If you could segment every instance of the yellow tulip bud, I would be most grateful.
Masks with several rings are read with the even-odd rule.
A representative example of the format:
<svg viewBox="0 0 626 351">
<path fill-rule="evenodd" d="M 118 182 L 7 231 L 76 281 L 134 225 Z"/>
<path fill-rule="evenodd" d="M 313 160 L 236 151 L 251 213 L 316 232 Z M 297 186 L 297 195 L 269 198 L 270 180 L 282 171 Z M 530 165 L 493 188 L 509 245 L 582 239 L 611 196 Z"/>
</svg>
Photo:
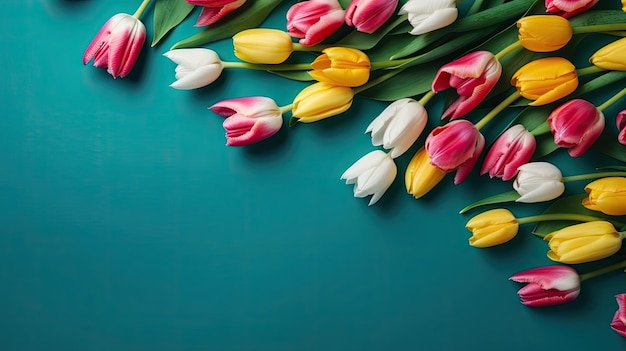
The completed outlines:
<svg viewBox="0 0 626 351">
<path fill-rule="evenodd" d="M 300 122 L 306 123 L 315 122 L 341 113 L 349 109 L 352 103 L 354 94 L 351 88 L 342 86 L 337 86 L 322 82 L 318 82 L 307 87 L 300 92 L 294 99 L 292 113 L 293 117 L 298 118 Z"/>
<path fill-rule="evenodd" d="M 431 164 L 431 159 L 423 146 L 420 150 L 418 150 L 409 163 L 405 173 L 405 183 L 407 192 L 417 198 L 424 196 L 442 180 L 446 173 L 440 170 Z"/>
<path fill-rule="evenodd" d="M 578 85 L 578 79 L 575 66 L 571 62 L 564 58 L 556 57 L 548 57 L 533 61 L 521 67 L 513 76 L 510 84 L 515 85 L 521 96 L 534 101 L 528 104 L 534 106 L 544 105 L 564 97 L 575 91 Z"/>
<path fill-rule="evenodd" d="M 551 260 L 568 264 L 575 264 L 584 263 L 601 259 L 608 257 L 616 253 L 621 248 L 622 240 L 621 233 L 617 232 L 614 226 L 609 221 L 593 221 L 569 226 L 546 235 L 544 238 L 548 243 L 550 250 L 547 255 Z"/>
<path fill-rule="evenodd" d="M 370 61 L 367 55 L 361 51 L 356 49 L 341 47 L 331 47 L 323 50 L 323 54 L 317 57 L 311 64 L 313 71 L 308 72 L 312 77 L 318 81 L 327 83 L 339 86 L 356 87 L 364 84 L 368 81 L 370 73 Z"/>
<path fill-rule="evenodd" d="M 626 55 L 624 55 L 626 48 L 626 37 L 621 39 L 617 40 L 610 43 L 596 51 L 590 58 L 590 62 L 597 67 L 607 70 L 615 70 L 622 71 L 626 70 Z"/>
<path fill-rule="evenodd" d="M 532 16 L 526 16 L 520 19 L 517 23 L 519 40 L 523 47 L 531 51 L 538 52 L 549 52 L 557 50 L 565 46 L 571 40 L 573 32 L 572 27 L 569 21 L 561 16 L 547 15 L 534 15 Z"/>
<path fill-rule="evenodd" d="M 256 28 L 242 31 L 233 36 L 234 55 L 244 61 L 252 63 L 265 64 L 279 64 L 285 61 L 291 54 L 293 50 L 293 43 L 291 37 L 286 33 L 277 29 Z"/>
<path fill-rule="evenodd" d="M 466 227 L 473 234 L 468 241 L 471 246 L 482 248 L 489 247 L 505 243 L 515 237 L 518 232 L 519 224 L 517 220 L 511 212 L 505 209 L 494 209 L 482 213 L 472 218 L 467 222 Z"/>
<path fill-rule="evenodd" d="M 585 191 L 589 194 L 588 197 L 583 200 L 582 205 L 588 209 L 601 212 L 608 215 L 619 216 L 626 215 L 626 178 L 622 177 L 608 177 L 596 180 L 590 183 L 585 187 Z"/>
</svg>

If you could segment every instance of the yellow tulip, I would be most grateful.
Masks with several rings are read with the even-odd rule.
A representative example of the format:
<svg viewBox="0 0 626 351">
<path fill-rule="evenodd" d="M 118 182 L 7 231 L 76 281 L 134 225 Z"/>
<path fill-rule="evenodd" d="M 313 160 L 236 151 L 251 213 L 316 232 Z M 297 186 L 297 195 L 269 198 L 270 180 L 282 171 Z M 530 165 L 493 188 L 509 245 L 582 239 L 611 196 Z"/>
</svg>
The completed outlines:
<svg viewBox="0 0 626 351">
<path fill-rule="evenodd" d="M 549 52 L 557 50 L 565 46 L 571 40 L 573 32 L 572 27 L 569 21 L 561 16 L 547 15 L 534 15 L 532 16 L 526 16 L 520 19 L 517 23 L 519 40 L 523 47 L 531 51 L 538 52 Z"/>
<path fill-rule="evenodd" d="M 518 232 L 519 224 L 517 220 L 511 212 L 505 209 L 494 209 L 482 213 L 472 218 L 467 222 L 466 227 L 473 234 L 468 241 L 471 246 L 482 248 L 489 247 L 505 243 L 515 237 Z"/>
<path fill-rule="evenodd" d="M 307 87 L 300 92 L 294 99 L 292 113 L 293 117 L 298 118 L 300 122 L 306 123 L 315 122 L 341 113 L 349 109 L 352 103 L 354 94 L 351 88 L 342 86 L 337 86 L 322 82 L 318 82 Z"/>
<path fill-rule="evenodd" d="M 311 65 L 314 70 L 308 72 L 315 80 L 339 86 L 356 87 L 364 84 L 368 81 L 370 73 L 370 61 L 367 55 L 361 51 L 356 49 L 341 47 L 331 47 L 323 50 L 321 55 L 316 58 Z"/>
<path fill-rule="evenodd" d="M 584 263 L 597 260 L 608 257 L 616 253 L 621 248 L 622 240 L 622 233 L 617 232 L 614 226 L 609 221 L 593 221 L 569 226 L 546 235 L 544 238 L 548 243 L 550 250 L 547 255 L 551 260 L 568 264 L 575 264 Z"/>
<path fill-rule="evenodd" d="M 626 49 L 626 37 L 621 39 L 617 40 L 610 43 L 596 51 L 590 58 L 590 62 L 597 67 L 608 70 L 615 70 L 622 71 L 626 70 L 626 57 L 624 53 Z"/>
<path fill-rule="evenodd" d="M 622 177 L 608 177 L 596 180 L 590 183 L 585 187 L 585 191 L 589 194 L 588 197 L 583 200 L 582 205 L 588 209 L 601 212 L 608 215 L 619 216 L 626 215 L 626 178 Z"/>
<path fill-rule="evenodd" d="M 267 64 L 279 64 L 285 61 L 291 54 L 293 50 L 293 43 L 291 37 L 286 33 L 277 29 L 256 28 L 242 31 L 233 36 L 234 55 L 242 60 L 250 63 Z"/>
<path fill-rule="evenodd" d="M 578 80 L 575 66 L 571 62 L 566 59 L 558 57 L 548 57 L 533 61 L 521 67 L 513 76 L 510 84 L 515 85 L 521 96 L 534 101 L 528 104 L 534 106 L 544 105 L 564 97 L 575 91 L 578 85 Z"/>
<path fill-rule="evenodd" d="M 405 183 L 407 192 L 417 198 L 424 196 L 442 180 L 446 173 L 440 170 L 431 164 L 431 159 L 423 146 L 420 150 L 418 150 L 409 163 L 405 173 Z"/>
</svg>

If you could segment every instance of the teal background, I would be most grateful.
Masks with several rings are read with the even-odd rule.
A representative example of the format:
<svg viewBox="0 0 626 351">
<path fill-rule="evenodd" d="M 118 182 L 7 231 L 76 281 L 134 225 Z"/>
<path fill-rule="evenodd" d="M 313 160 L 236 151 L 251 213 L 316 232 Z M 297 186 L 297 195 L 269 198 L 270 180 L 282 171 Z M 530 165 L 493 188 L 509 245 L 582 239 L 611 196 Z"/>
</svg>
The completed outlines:
<svg viewBox="0 0 626 351">
<path fill-rule="evenodd" d="M 569 304 L 535 310 L 520 304 L 516 292 L 520 285 L 506 280 L 515 272 L 553 263 L 546 258 L 547 244 L 530 234 L 531 225 L 523 226 L 517 238 L 501 247 L 483 250 L 468 246 L 467 217 L 456 213 L 469 202 L 509 189 L 510 184 L 474 174 L 467 182 L 455 187 L 450 175 L 427 197 L 417 201 L 405 193 L 402 174 L 415 148 L 398 160 L 400 176 L 377 205 L 368 207 L 366 199 L 357 199 L 339 177 L 348 166 L 373 148 L 363 130 L 387 104 L 357 98 L 351 109 L 343 115 L 314 124 L 285 128 L 271 140 L 246 148 L 226 148 L 221 119 L 206 108 L 225 98 L 267 94 L 284 106 L 306 85 L 261 72 L 228 70 L 210 87 L 195 91 L 178 91 L 167 87 L 174 79 L 174 64 L 160 55 L 173 43 L 195 33 L 195 13 L 157 48 L 146 47 L 131 76 L 114 80 L 103 70 L 80 64 L 83 51 L 102 24 L 116 12 L 133 12 L 139 1 L 3 0 L 0 4 L 0 66 L 3 70 L 0 103 L 0 340 L 2 350 L 302 350 L 624 350 L 626 341 L 608 326 L 617 307 L 613 295 L 626 291 L 624 274 L 613 273 L 584 283 L 581 297 Z M 616 163 L 593 153 L 572 161 L 561 150 L 551 157 L 567 175 L 586 173 L 601 165 Z M 209 45 L 226 60 L 234 60 L 230 40 Z M 264 26 L 282 28 L 287 5 L 280 6 Z M 546 205 L 510 206 L 519 215 L 539 213 Z M 570 183 L 567 192 L 580 193 L 585 183 Z M 606 110 L 609 127 L 619 107 Z M 152 11 L 144 17 L 150 36 Z M 436 115 L 437 101 L 429 107 Z"/>
</svg>

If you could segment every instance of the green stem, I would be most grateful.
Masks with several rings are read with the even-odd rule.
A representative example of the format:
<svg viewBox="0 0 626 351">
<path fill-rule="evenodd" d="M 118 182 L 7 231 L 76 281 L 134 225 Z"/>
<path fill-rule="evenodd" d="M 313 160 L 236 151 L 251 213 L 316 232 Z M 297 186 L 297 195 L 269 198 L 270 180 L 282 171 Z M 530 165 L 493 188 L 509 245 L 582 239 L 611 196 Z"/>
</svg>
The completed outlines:
<svg viewBox="0 0 626 351">
<path fill-rule="evenodd" d="M 294 103 L 279 107 L 281 114 L 283 114 L 292 110 L 293 108 L 293 104 Z"/>
<path fill-rule="evenodd" d="M 305 46 L 301 44 L 297 43 L 293 43 L 292 46 L 293 51 L 304 51 L 321 52 L 325 49 L 332 46 L 333 45 L 326 45 L 322 44 L 309 46 Z"/>
<path fill-rule="evenodd" d="M 616 270 L 626 268 L 626 261 L 621 261 L 593 271 L 579 275 L 580 281 L 582 281 L 596 277 Z"/>
<path fill-rule="evenodd" d="M 626 96 L 626 86 L 612 97 L 597 107 L 598 110 L 601 111 L 605 110 L 607 108 L 619 100 L 623 97 Z"/>
<path fill-rule="evenodd" d="M 563 177 L 561 182 L 569 182 L 583 180 L 594 179 L 606 177 L 621 176 L 626 176 L 626 172 L 615 171 L 613 172 L 604 172 L 584 174 L 580 175 Z"/>
<path fill-rule="evenodd" d="M 469 16 L 480 11 L 481 8 L 483 3 L 483 0 L 475 0 L 468 11 L 466 15 L 467 16 Z"/>
<path fill-rule="evenodd" d="M 548 124 L 546 120 L 539 125 L 529 132 L 534 136 L 537 137 L 537 136 L 549 133 L 551 130 L 549 123 Z"/>
<path fill-rule="evenodd" d="M 589 74 L 598 73 L 603 71 L 605 70 L 596 66 L 590 66 L 588 67 L 575 70 L 578 76 L 583 76 Z"/>
<path fill-rule="evenodd" d="M 391 68 L 403 65 L 403 64 L 408 63 L 415 59 L 417 57 L 408 57 L 410 58 L 392 60 L 384 61 L 372 62 L 371 65 L 371 69 L 374 70 L 382 69 Z"/>
<path fill-rule="evenodd" d="M 495 53 L 496 60 L 500 60 L 505 56 L 509 54 L 522 46 L 521 42 L 519 40 L 515 42 L 506 47 L 496 54 Z"/>
<path fill-rule="evenodd" d="M 583 222 L 598 221 L 606 221 L 606 219 L 604 218 L 586 215 L 579 214 L 563 213 L 553 213 L 549 214 L 543 214 L 525 217 L 517 218 L 517 222 L 521 225 L 533 222 L 549 221 L 560 220 L 570 220 Z"/>
<path fill-rule="evenodd" d="M 139 7 L 138 8 L 132 16 L 133 17 L 137 19 L 139 19 L 142 15 L 147 7 L 151 1 L 152 0 L 143 0 Z"/>
<path fill-rule="evenodd" d="M 626 30 L 626 23 L 616 23 L 612 24 L 592 25 L 587 26 L 573 27 L 573 34 L 594 33 L 602 32 L 619 31 Z"/>
<path fill-rule="evenodd" d="M 508 97 L 495 107 L 486 115 L 479 121 L 474 126 L 479 130 L 492 120 L 496 115 L 507 107 L 520 97 L 519 91 L 516 91 Z"/>
<path fill-rule="evenodd" d="M 431 98 L 435 96 L 435 92 L 434 92 L 431 90 L 427 92 L 418 102 L 420 105 L 425 106 L 431 99 Z"/>
<path fill-rule="evenodd" d="M 244 62 L 222 62 L 224 68 L 240 68 L 256 70 L 284 71 L 292 71 L 311 70 L 312 68 L 310 63 L 290 64 L 256 64 Z"/>
</svg>

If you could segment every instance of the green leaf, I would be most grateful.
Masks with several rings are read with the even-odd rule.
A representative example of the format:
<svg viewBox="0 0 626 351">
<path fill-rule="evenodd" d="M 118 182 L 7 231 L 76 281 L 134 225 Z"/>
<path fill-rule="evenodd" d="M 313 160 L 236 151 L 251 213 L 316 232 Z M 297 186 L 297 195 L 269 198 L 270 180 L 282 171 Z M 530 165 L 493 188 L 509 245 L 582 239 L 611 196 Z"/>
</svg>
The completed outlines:
<svg viewBox="0 0 626 351">
<path fill-rule="evenodd" d="M 460 214 L 466 213 L 468 211 L 477 207 L 485 205 L 494 204 L 498 203 L 509 202 L 517 200 L 521 196 L 515 191 L 506 192 L 488 197 L 475 202 L 468 205 L 459 211 Z"/>
<path fill-rule="evenodd" d="M 203 46 L 211 42 L 231 37 L 237 33 L 243 30 L 257 27 L 263 22 L 276 6 L 277 6 L 284 0 L 255 0 L 247 2 L 240 8 L 228 15 L 228 20 L 218 22 L 212 25 L 207 27 L 202 31 L 194 35 L 175 44 L 172 48 L 173 49 Z"/>
<path fill-rule="evenodd" d="M 626 13 L 620 10 L 595 10 L 591 11 L 588 11 L 575 16 L 569 21 L 576 33 L 576 28 L 591 26 L 611 24 L 621 24 L 626 23 Z"/>
<path fill-rule="evenodd" d="M 399 25 L 403 23 L 406 19 L 401 16 L 397 16 L 394 21 L 390 21 L 373 33 L 370 34 L 354 31 L 349 34 L 335 43 L 338 46 L 355 48 L 361 50 L 365 50 L 373 48 L 377 44 L 390 32 Z M 385 38 L 389 40 L 389 37 Z"/>
<path fill-rule="evenodd" d="M 194 8 L 194 6 L 184 1 L 178 0 L 156 0 L 154 11 L 154 31 L 153 40 L 151 46 L 153 47 L 158 44 L 161 39 L 171 30 L 183 21 L 191 12 Z"/>
<path fill-rule="evenodd" d="M 626 166 L 602 166 L 604 167 L 600 167 L 596 168 L 599 170 L 606 169 L 611 169 L 621 171 L 626 171 Z"/>
<path fill-rule="evenodd" d="M 605 129 L 601 135 L 594 143 L 591 147 L 592 150 L 603 153 L 608 156 L 620 161 L 626 162 L 626 145 L 620 144 L 617 140 L 617 135 Z"/>
<path fill-rule="evenodd" d="M 534 137 L 536 140 L 536 147 L 535 151 L 533 155 L 533 159 L 539 159 L 546 156 L 560 148 L 554 142 L 553 134 L 549 133 Z"/>
<path fill-rule="evenodd" d="M 267 71 L 269 72 L 282 77 L 293 80 L 306 82 L 315 80 L 307 73 L 309 72 L 300 70 L 298 71 Z"/>
<path fill-rule="evenodd" d="M 434 61 L 427 63 L 407 68 L 402 72 L 385 81 L 359 93 L 360 95 L 370 99 L 384 101 L 393 101 L 401 98 L 420 95 L 430 90 L 432 81 L 435 75 L 437 70 L 443 63 L 442 61 Z"/>
</svg>

